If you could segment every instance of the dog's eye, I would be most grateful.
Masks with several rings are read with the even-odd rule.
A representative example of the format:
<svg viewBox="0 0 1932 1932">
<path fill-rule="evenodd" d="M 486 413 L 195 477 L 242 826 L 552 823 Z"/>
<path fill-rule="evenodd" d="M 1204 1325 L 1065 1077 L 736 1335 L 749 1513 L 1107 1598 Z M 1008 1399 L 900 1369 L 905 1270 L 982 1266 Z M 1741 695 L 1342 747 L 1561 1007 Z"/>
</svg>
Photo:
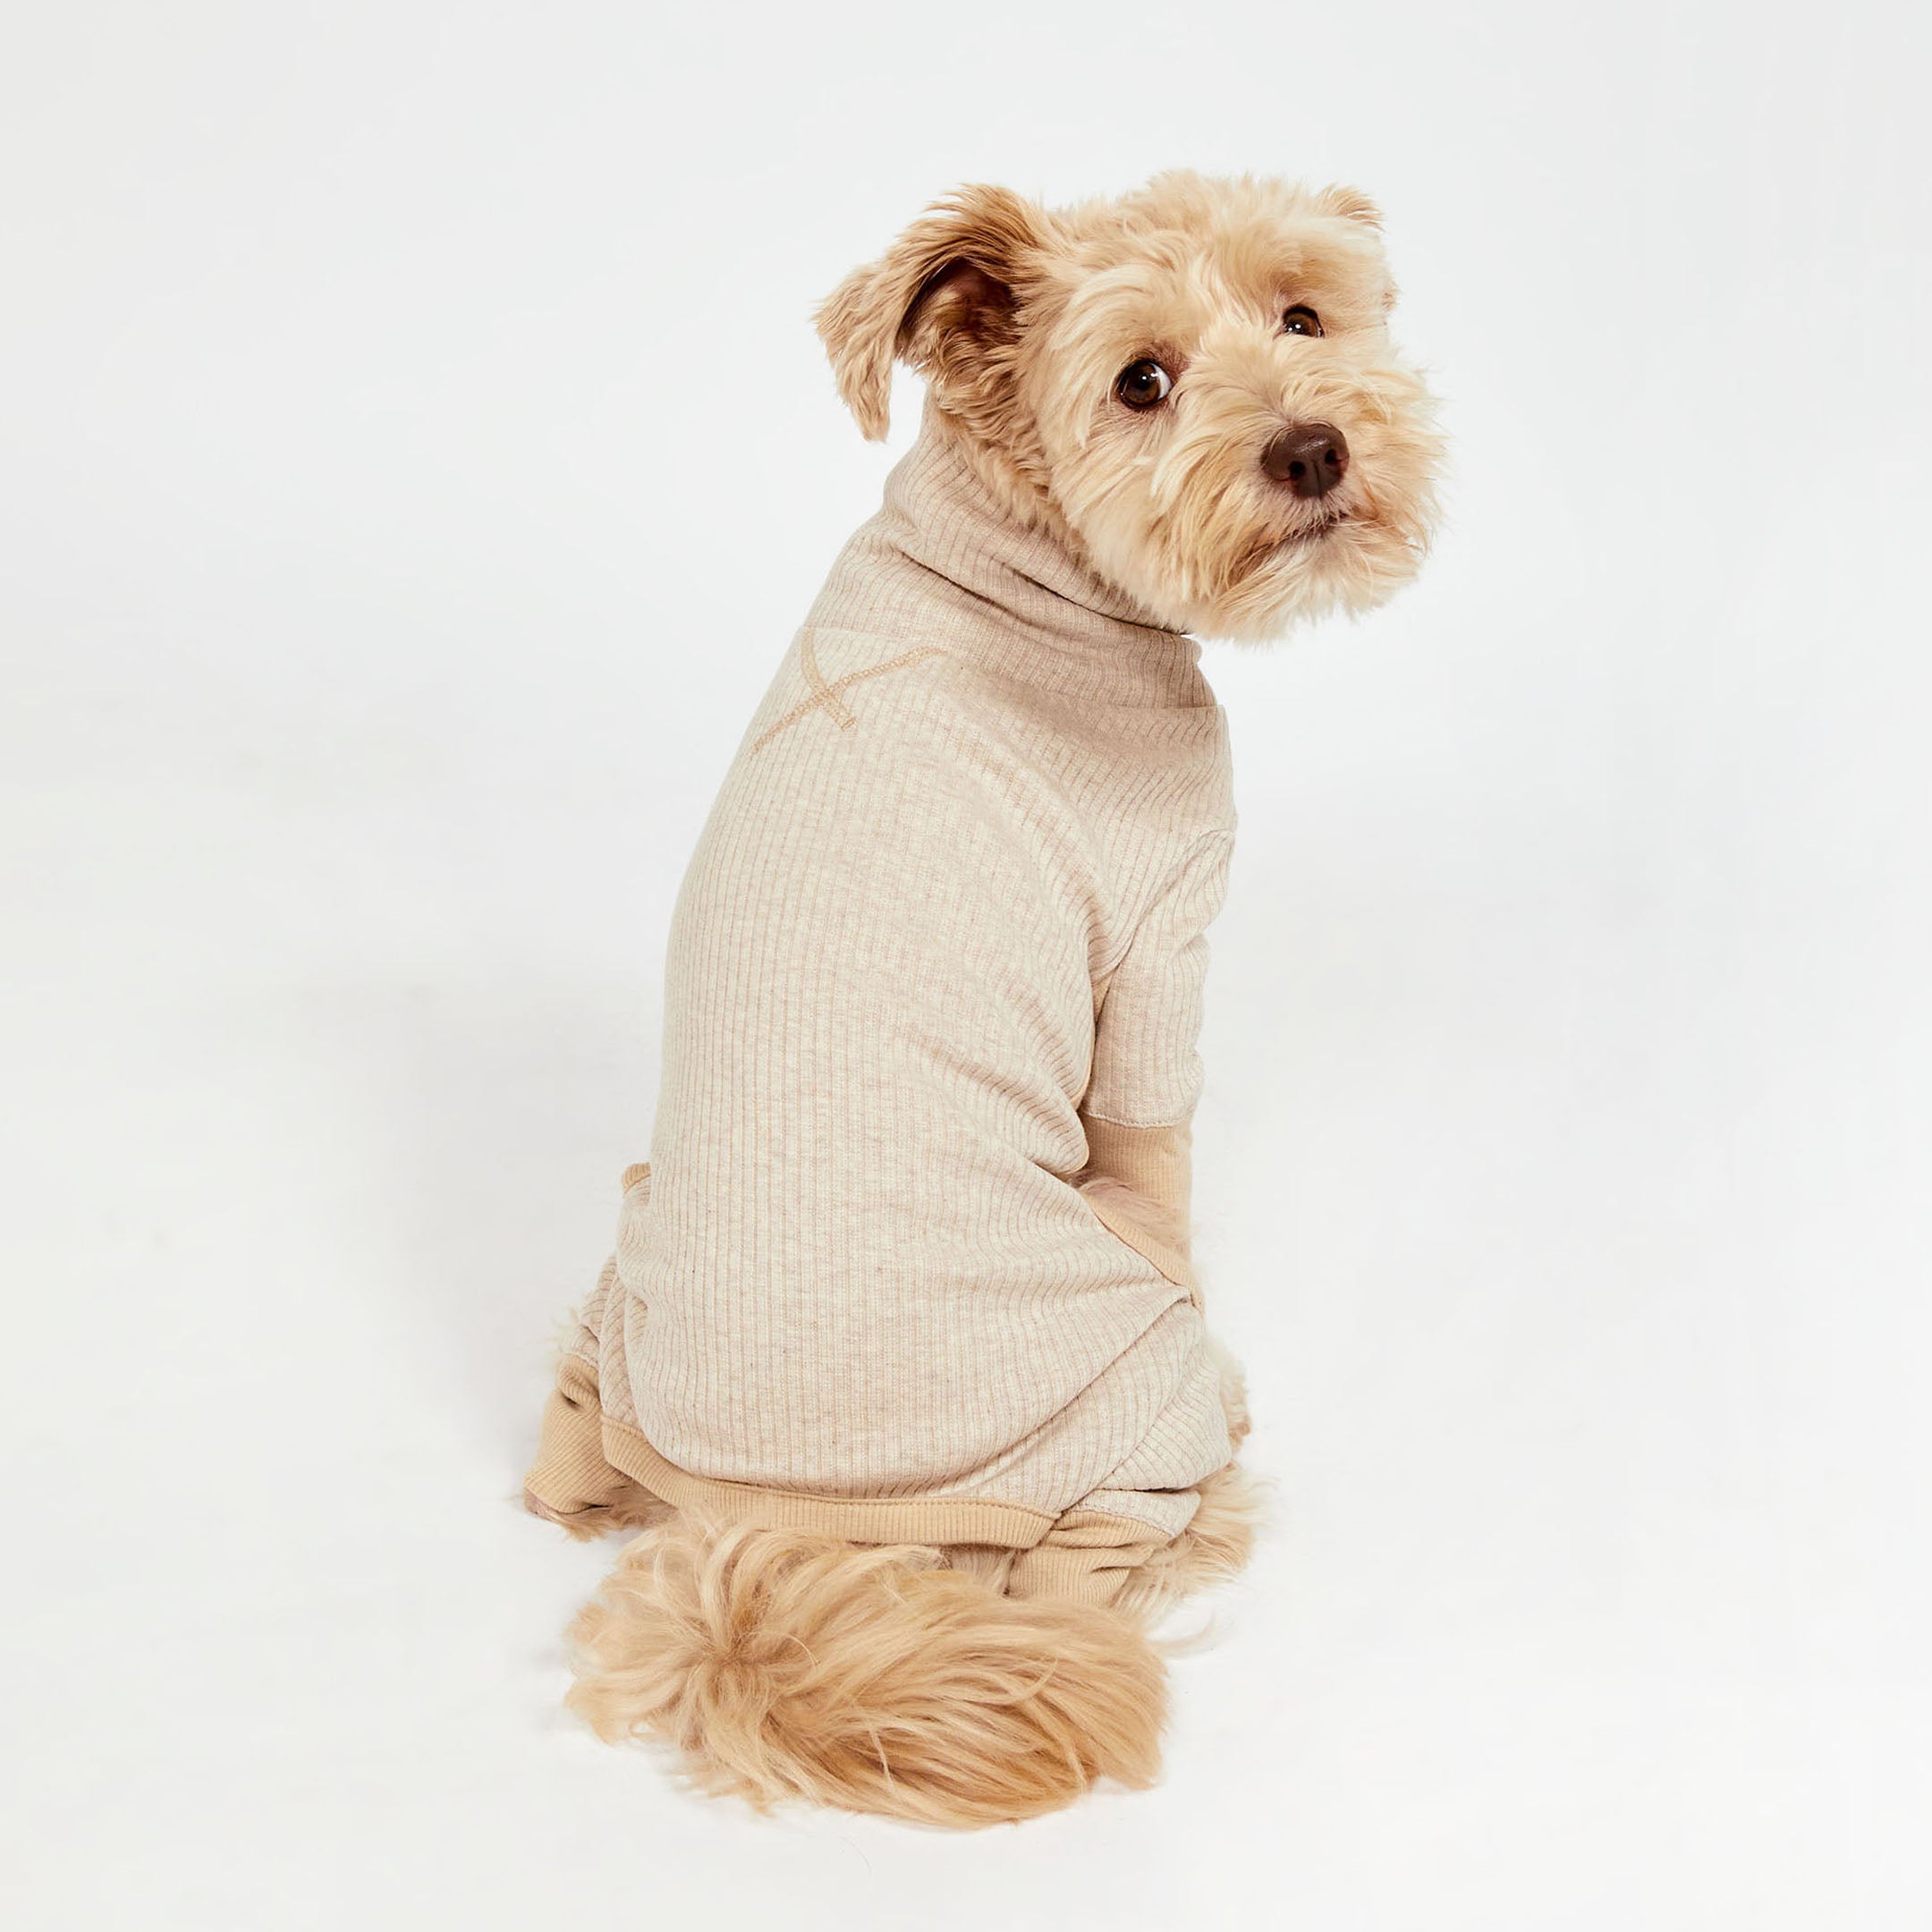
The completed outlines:
<svg viewBox="0 0 1932 1932">
<path fill-rule="evenodd" d="M 1284 332 L 1287 334 L 1320 337 L 1324 333 L 1318 316 L 1312 309 L 1299 305 L 1286 309 L 1283 320 Z"/>
<path fill-rule="evenodd" d="M 1142 411 L 1151 409 L 1165 400 L 1173 388 L 1173 379 L 1161 365 L 1148 358 L 1136 361 L 1123 371 L 1116 381 L 1115 391 L 1121 401 L 1132 410 Z"/>
</svg>

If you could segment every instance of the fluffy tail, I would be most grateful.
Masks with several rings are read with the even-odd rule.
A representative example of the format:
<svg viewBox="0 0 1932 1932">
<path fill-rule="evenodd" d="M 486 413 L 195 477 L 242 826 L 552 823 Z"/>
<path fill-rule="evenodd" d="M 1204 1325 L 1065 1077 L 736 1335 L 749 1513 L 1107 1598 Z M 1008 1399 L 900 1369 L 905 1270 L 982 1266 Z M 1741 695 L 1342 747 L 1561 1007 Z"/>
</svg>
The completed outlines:
<svg viewBox="0 0 1932 1932">
<path fill-rule="evenodd" d="M 740 1525 L 720 1529 L 682 1514 L 635 1539 L 572 1629 L 580 1674 L 569 1702 L 606 1741 L 648 1735 L 674 1744 L 700 1786 L 765 1803 L 791 1797 L 937 1825 L 968 1827 L 1030 1817 L 1069 1803 L 1098 1776 L 1144 1786 L 1155 1777 L 1165 1706 L 1165 1668 L 1138 1624 L 1106 1610 L 1005 1597 L 919 1546 L 859 1547 L 822 1535 Z"/>
</svg>

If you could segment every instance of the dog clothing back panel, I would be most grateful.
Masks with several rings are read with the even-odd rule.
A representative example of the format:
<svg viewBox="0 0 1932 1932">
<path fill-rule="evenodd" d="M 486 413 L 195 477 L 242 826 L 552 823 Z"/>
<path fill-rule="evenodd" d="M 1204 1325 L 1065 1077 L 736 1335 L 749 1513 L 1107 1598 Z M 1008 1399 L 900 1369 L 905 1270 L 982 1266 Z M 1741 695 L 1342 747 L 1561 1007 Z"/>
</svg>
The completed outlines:
<svg viewBox="0 0 1932 1932">
<path fill-rule="evenodd" d="M 594 1375 L 606 1453 L 653 1493 L 724 1507 L 742 1497 L 852 1536 L 1034 1545 L 1055 1525 L 1106 1523 L 1157 1542 L 1185 1528 L 1198 1483 L 1230 1461 L 1218 1368 L 1182 1259 L 1120 1234 L 1076 1182 L 1103 1138 L 1156 1155 L 1184 1135 L 1201 1078 L 1196 1050 L 1207 925 L 1221 903 L 1233 824 L 1224 724 L 1186 637 L 1149 624 L 1046 535 L 1016 530 L 952 445 L 930 427 L 889 479 L 884 509 L 847 546 L 751 724 L 700 840 L 673 918 L 662 1086 L 648 1168 L 626 1191 L 616 1258 L 582 1315 L 577 1372 Z"/>
</svg>

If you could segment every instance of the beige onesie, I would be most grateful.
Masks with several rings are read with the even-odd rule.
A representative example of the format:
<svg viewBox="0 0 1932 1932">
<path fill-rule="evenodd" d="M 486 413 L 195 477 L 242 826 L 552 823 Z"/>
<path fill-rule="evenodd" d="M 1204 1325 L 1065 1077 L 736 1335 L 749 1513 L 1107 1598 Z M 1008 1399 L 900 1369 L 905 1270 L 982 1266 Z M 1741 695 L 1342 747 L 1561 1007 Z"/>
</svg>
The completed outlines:
<svg viewBox="0 0 1932 1932">
<path fill-rule="evenodd" d="M 1222 900 L 1233 824 L 1225 730 L 1189 637 L 1149 624 L 1050 537 L 1017 530 L 932 421 L 888 480 L 884 507 L 846 546 L 751 724 L 697 848 L 674 913 L 669 950 L 662 1089 L 648 1165 L 628 1172 L 616 1248 L 568 1348 L 530 1488 L 560 1517 L 606 1511 L 640 1487 L 672 1504 L 857 1539 L 996 1546 L 1012 1591 L 1106 1599 L 1129 1567 L 1185 1530 L 1201 1482 L 1231 1459 L 1219 1381 L 1186 1258 L 1188 1127 L 1201 1080 L 1196 1046 L 1208 924 Z M 1165 1225 L 1108 1179 L 1165 1207 Z"/>
</svg>

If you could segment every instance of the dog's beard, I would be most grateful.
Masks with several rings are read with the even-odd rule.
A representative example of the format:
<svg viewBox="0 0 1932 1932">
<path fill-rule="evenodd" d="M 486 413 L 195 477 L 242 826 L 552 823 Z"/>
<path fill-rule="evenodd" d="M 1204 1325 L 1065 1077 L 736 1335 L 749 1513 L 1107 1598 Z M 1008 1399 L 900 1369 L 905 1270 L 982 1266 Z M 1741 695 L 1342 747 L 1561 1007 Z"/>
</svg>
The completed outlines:
<svg viewBox="0 0 1932 1932">
<path fill-rule="evenodd" d="M 1227 574 L 1229 589 L 1238 589 L 1275 561 L 1300 552 L 1311 550 L 1326 542 L 1341 525 L 1352 520 L 1350 511 L 1342 504 L 1316 506 L 1280 533 L 1265 530 L 1238 556 Z"/>
<path fill-rule="evenodd" d="M 1415 576 L 1428 550 L 1433 519 L 1432 504 L 1411 501 L 1391 505 L 1385 500 L 1342 506 L 1316 523 L 1302 527 L 1281 541 L 1259 544 L 1201 616 L 1199 629 L 1238 641 L 1263 641 L 1281 635 L 1296 624 L 1336 613 L 1360 614 L 1385 602 Z"/>
<path fill-rule="evenodd" d="M 1266 641 L 1297 625 L 1339 611 L 1360 614 L 1384 601 L 1415 575 L 1428 547 L 1434 506 L 1427 493 L 1397 493 L 1360 464 L 1358 475 L 1320 504 L 1281 504 L 1274 493 L 1206 472 L 1176 495 L 1165 514 L 1154 511 L 1136 534 L 1122 517 L 1107 536 L 1119 560 L 1097 555 L 1102 567 L 1157 616 L 1183 629 L 1237 641 Z"/>
</svg>

